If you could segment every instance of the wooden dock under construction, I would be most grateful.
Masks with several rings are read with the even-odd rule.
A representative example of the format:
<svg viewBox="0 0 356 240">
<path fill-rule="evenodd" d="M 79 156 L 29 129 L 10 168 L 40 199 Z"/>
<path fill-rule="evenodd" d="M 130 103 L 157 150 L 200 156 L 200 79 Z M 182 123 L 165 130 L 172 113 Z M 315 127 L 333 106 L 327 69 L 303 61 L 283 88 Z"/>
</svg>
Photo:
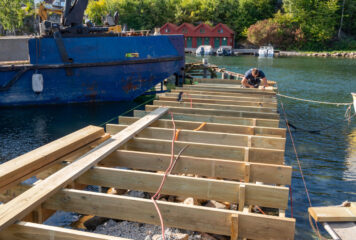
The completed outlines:
<svg viewBox="0 0 356 240">
<path fill-rule="evenodd" d="M 160 225 L 160 221 L 152 200 L 115 194 L 87 191 L 86 186 L 90 185 L 155 193 L 171 160 L 172 141 L 174 143 L 174 153 L 177 160 L 161 191 L 162 195 L 189 197 L 199 200 L 212 200 L 231 204 L 230 209 L 221 209 L 197 205 L 187 205 L 180 202 L 157 200 L 166 227 L 171 227 L 207 233 L 229 236 L 233 239 L 294 239 L 295 219 L 286 217 L 285 212 L 288 206 L 289 192 L 288 187 L 291 183 L 292 167 L 284 165 L 284 154 L 286 139 L 286 130 L 279 127 L 276 96 L 272 86 L 265 90 L 240 88 L 240 80 L 202 79 L 194 79 L 195 85 L 186 85 L 161 95 L 143 110 L 135 110 L 132 117 L 120 116 L 117 124 L 108 124 L 105 130 L 91 125 L 0 165 L 0 199 L 3 203 L 0 208 L 0 239 L 29 239 L 34 240 L 51 239 L 125 239 L 78 230 L 45 225 L 42 223 L 59 210 L 122 220 Z M 25 185 L 23 181 L 34 176 L 38 178 L 32 185 Z M 255 207 L 269 209 L 263 213 L 254 211 Z"/>
</svg>

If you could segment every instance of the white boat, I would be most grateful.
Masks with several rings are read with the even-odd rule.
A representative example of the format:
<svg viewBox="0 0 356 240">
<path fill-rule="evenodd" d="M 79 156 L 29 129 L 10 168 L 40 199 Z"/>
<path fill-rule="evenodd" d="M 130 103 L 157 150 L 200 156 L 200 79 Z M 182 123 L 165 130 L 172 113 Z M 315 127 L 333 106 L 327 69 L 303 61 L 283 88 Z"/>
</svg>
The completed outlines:
<svg viewBox="0 0 356 240">
<path fill-rule="evenodd" d="M 213 48 L 209 45 L 203 45 L 199 46 L 196 50 L 196 54 L 197 56 L 212 55 L 213 53 Z"/>
<path fill-rule="evenodd" d="M 221 46 L 217 49 L 216 54 L 219 56 L 231 56 L 232 54 L 232 46 Z"/>
<path fill-rule="evenodd" d="M 353 102 L 355 113 L 356 111 L 356 93 L 351 93 L 353 97 Z"/>
<path fill-rule="evenodd" d="M 260 58 L 261 57 L 273 57 L 274 55 L 274 50 L 273 46 L 269 46 L 271 45 L 267 46 L 262 46 L 260 47 L 258 53 Z"/>
</svg>

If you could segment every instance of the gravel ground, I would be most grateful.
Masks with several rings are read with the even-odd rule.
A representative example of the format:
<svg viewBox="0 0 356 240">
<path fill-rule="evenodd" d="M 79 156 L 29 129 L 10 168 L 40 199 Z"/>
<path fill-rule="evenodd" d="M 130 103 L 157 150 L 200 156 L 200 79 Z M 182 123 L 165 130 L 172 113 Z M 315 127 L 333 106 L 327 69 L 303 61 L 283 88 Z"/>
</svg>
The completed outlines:
<svg viewBox="0 0 356 240">
<path fill-rule="evenodd" d="M 161 233 L 161 228 L 158 226 L 125 221 L 119 222 L 113 220 L 109 220 L 103 224 L 98 226 L 94 232 L 97 233 L 126 238 L 132 239 L 143 240 L 162 240 Z M 172 228 L 166 228 L 165 232 L 165 236 L 166 240 L 184 240 L 182 239 L 197 240 L 202 239 L 201 235 L 190 231 L 183 230 Z"/>
</svg>

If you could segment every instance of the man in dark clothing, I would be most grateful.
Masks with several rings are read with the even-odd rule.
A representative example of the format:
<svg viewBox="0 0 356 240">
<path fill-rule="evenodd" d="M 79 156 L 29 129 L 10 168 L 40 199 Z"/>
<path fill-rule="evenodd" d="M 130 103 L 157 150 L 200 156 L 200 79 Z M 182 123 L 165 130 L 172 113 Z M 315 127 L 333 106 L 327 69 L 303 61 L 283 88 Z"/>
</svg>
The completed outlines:
<svg viewBox="0 0 356 240">
<path fill-rule="evenodd" d="M 265 75 L 263 71 L 256 69 L 258 68 L 255 68 L 251 69 L 246 72 L 244 77 L 241 82 L 242 86 L 249 88 L 258 88 L 261 83 L 261 79 L 263 82 L 263 89 L 268 86 L 267 80 Z"/>
</svg>

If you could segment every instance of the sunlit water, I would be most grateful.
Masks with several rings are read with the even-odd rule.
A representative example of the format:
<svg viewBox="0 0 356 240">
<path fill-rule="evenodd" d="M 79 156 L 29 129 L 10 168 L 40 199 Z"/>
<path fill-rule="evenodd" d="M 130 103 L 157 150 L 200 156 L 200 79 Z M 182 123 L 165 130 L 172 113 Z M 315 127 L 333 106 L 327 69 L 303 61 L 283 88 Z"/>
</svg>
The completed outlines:
<svg viewBox="0 0 356 240">
<path fill-rule="evenodd" d="M 282 99 L 290 122 L 297 127 L 309 130 L 327 129 L 317 134 L 312 134 L 302 131 L 293 131 L 293 136 L 296 142 L 297 149 L 313 205 L 335 205 L 347 200 L 356 202 L 356 119 L 349 124 L 344 119 L 345 107 L 312 104 L 290 100 Z M 117 103 L 81 104 L 38 107 L 14 108 L 0 108 L 0 162 L 6 161 L 90 124 L 99 125 L 111 118 L 117 116 L 140 103 L 137 102 L 119 102 Z M 348 59 L 315 58 L 299 57 L 264 59 L 248 56 L 240 57 L 209 57 L 208 61 L 226 69 L 242 73 L 253 67 L 258 67 L 266 73 L 268 79 L 277 81 L 281 93 L 302 98 L 333 102 L 352 102 L 350 91 L 356 91 L 356 61 Z M 296 239 L 311 239 L 315 236 L 312 232 L 307 219 L 307 213 L 308 203 L 291 143 L 290 138 L 287 137 L 285 157 L 287 165 L 293 166 L 293 181 L 292 185 L 293 197 L 293 210 L 294 216 L 297 220 L 296 231 Z M 59 221 L 63 225 L 73 220 L 67 215 L 63 216 L 59 215 Z M 201 61 L 201 58 L 187 56 L 187 61 Z M 281 128 L 286 126 L 281 120 Z M 287 217 L 291 214 L 289 206 Z M 54 224 L 59 224 L 55 220 Z"/>
<path fill-rule="evenodd" d="M 294 126 L 307 130 L 317 130 L 327 128 L 318 134 L 312 134 L 301 130 L 293 131 L 293 135 L 313 206 L 330 205 L 337 205 L 346 200 L 356 201 L 356 118 L 349 124 L 344 117 L 346 106 L 335 106 L 306 103 L 283 98 L 278 100 L 283 102 L 289 120 Z M 243 73 L 253 67 L 258 67 L 264 71 L 268 79 L 277 81 L 280 93 L 301 98 L 332 102 L 352 102 L 351 92 L 356 92 L 356 60 L 348 59 L 297 57 L 264 59 L 250 56 L 239 57 L 208 57 L 208 62 L 233 71 Z M 287 136 L 285 155 L 285 164 L 293 166 L 292 192 L 293 200 L 293 213 L 296 220 L 296 239 L 311 239 L 315 238 L 308 221 L 307 209 L 309 205 L 290 138 Z M 279 111 L 281 115 L 281 122 L 280 127 L 286 127 L 283 119 L 282 110 L 279 103 Z M 187 61 L 201 61 L 201 58 L 187 56 Z M 290 205 L 286 216 L 291 216 Z"/>
</svg>

